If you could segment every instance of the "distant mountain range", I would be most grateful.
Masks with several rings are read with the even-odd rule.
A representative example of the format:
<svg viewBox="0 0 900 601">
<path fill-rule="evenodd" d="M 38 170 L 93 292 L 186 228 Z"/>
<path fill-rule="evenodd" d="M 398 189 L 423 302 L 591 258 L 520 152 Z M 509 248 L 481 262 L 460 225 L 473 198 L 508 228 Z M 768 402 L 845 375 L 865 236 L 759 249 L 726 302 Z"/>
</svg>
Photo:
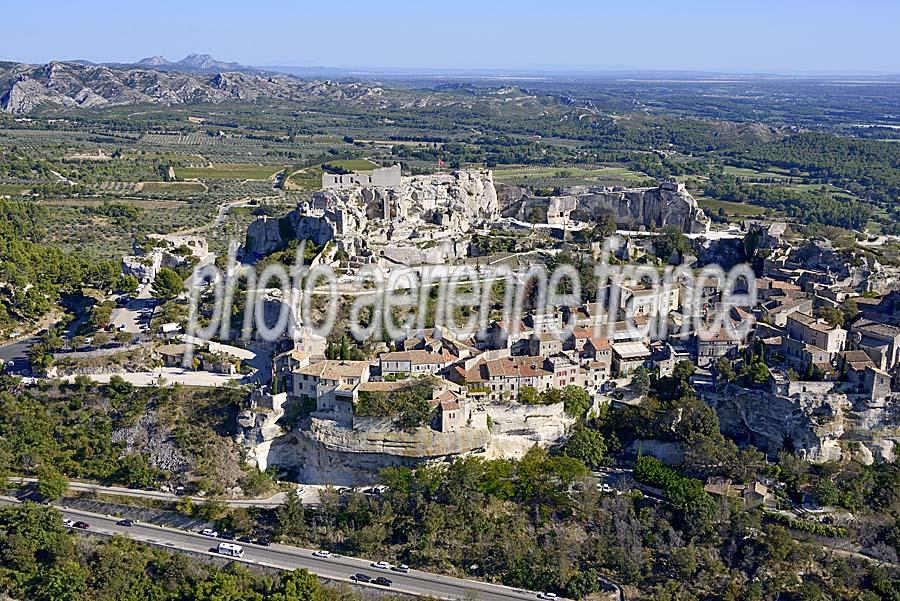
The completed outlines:
<svg viewBox="0 0 900 601">
<path fill-rule="evenodd" d="M 166 71 L 210 73 L 225 71 L 253 73 L 262 73 L 266 70 L 250 66 L 241 65 L 240 63 L 220 61 L 208 54 L 201 54 L 193 53 L 178 61 L 170 61 L 164 57 L 156 56 L 144 58 L 134 63 L 119 63 L 111 62 L 97 63 L 81 60 L 70 61 L 87 66 L 104 66 L 112 68 L 148 68 Z"/>
<path fill-rule="evenodd" d="M 283 74 L 216 60 L 208 55 L 192 54 L 177 62 L 171 62 L 161 57 L 147 58 L 133 64 L 97 64 L 84 61 L 56 61 L 41 65 L 6 62 L 0 62 L 0 111 L 23 115 L 42 107 L 77 108 L 94 108 L 141 103 L 168 105 L 203 102 L 249 101 L 272 99 L 291 101 L 322 100 L 360 101 L 380 98 L 383 92 L 379 86 L 356 83 L 338 83 L 330 81 L 307 81 Z"/>
</svg>

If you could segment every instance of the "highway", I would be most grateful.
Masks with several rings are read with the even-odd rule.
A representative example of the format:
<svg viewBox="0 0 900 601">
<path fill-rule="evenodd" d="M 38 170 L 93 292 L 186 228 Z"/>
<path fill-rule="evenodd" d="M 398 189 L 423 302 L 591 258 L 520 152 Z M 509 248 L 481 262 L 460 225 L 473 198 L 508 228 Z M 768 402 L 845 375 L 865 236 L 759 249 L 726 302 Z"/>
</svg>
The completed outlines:
<svg viewBox="0 0 900 601">
<path fill-rule="evenodd" d="M 385 576 L 393 582 L 389 590 L 420 596 L 431 596 L 442 599 L 458 600 L 465 597 L 489 600 L 538 599 L 538 593 L 492 584 L 413 570 L 405 574 L 371 568 L 372 560 L 338 556 L 323 558 L 314 557 L 311 550 L 275 544 L 267 547 L 241 543 L 244 549 L 244 558 L 227 558 L 251 565 L 257 565 L 286 570 L 305 569 L 323 578 L 343 582 L 352 582 L 351 577 L 360 572 L 372 577 Z M 177 551 L 212 554 L 220 541 L 194 532 L 140 523 L 130 527 L 117 525 L 118 518 L 57 506 L 63 517 L 75 521 L 85 521 L 90 525 L 89 532 L 102 535 L 121 535 L 134 540 Z M 19 502 L 10 497 L 0 497 L 0 504 L 7 505 Z M 377 585 L 360 583 L 360 585 L 385 590 Z"/>
<path fill-rule="evenodd" d="M 80 493 L 101 494 L 147 499 L 173 503 L 188 498 L 195 503 L 203 503 L 214 499 L 199 496 L 185 496 L 163 491 L 138 489 L 116 486 L 105 486 L 88 482 L 68 481 L 68 491 Z M 216 498 L 215 500 L 231 507 L 241 507 L 276 508 L 285 503 L 286 493 L 280 492 L 274 494 L 267 498 L 221 499 Z M 300 497 L 302 504 L 319 504 L 319 496 L 318 492 L 322 487 L 305 486 L 302 490 Z M 37 482 L 37 478 L 9 477 L 8 481 L 17 485 L 29 485 Z"/>
</svg>

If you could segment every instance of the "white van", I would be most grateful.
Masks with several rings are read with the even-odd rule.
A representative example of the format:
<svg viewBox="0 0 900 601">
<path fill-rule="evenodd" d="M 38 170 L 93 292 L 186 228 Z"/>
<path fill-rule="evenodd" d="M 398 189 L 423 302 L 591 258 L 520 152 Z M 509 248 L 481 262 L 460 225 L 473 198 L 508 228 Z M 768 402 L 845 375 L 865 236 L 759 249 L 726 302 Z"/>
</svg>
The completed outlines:
<svg viewBox="0 0 900 601">
<path fill-rule="evenodd" d="M 243 557 L 244 551 L 241 545 L 230 543 L 223 543 L 218 544 L 218 552 L 219 554 L 237 557 Z"/>
</svg>

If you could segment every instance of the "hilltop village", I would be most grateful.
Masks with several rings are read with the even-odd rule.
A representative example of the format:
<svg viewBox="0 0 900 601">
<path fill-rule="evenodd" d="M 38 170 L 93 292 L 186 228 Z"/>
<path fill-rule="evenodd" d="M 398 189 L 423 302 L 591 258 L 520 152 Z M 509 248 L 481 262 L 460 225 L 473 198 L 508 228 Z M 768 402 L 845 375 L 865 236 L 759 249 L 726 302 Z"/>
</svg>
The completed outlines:
<svg viewBox="0 0 900 601">
<path fill-rule="evenodd" d="M 641 407 L 651 382 L 681 377 L 717 415 L 723 434 L 774 459 L 784 452 L 817 463 L 853 460 L 867 464 L 896 458 L 900 366 L 900 272 L 868 256 L 843 249 L 824 239 L 802 240 L 777 220 L 749 220 L 723 228 L 714 224 L 684 187 L 673 180 L 642 188 L 576 186 L 541 192 L 495 183 L 491 170 L 452 170 L 426 175 L 404 175 L 398 164 L 365 171 L 323 171 L 320 188 L 282 217 L 262 215 L 251 222 L 236 258 L 241 269 L 293 260 L 299 242 L 308 265 L 330 268 L 335 274 L 334 292 L 349 304 L 374 293 L 356 278 L 374 268 L 388 281 L 393 273 L 426 274 L 430 268 L 468 268 L 494 296 L 481 304 L 482 326 L 464 333 L 430 317 L 396 338 L 354 339 L 345 308 L 332 331 L 321 335 L 311 326 L 317 315 L 291 309 L 293 325 L 272 341 L 242 330 L 235 311 L 230 335 L 197 336 L 186 313 L 158 315 L 156 293 L 165 272 L 218 266 L 203 235 L 150 235 L 121 260 L 122 277 L 134 279 L 136 292 L 109 308 L 110 330 L 122 343 L 110 349 L 57 351 L 47 377 L 110 379 L 115 376 L 141 387 L 172 383 L 206 387 L 246 384 L 253 388 L 237 418 L 237 440 L 251 463 L 304 483 L 354 485 L 372 483 L 384 466 L 412 466 L 464 456 L 519 458 L 535 445 L 550 448 L 565 442 L 580 418 L 601 415 L 608 406 Z M 535 304 L 525 273 L 532 268 L 570 266 L 584 282 L 582 293 L 565 304 Z M 625 453 L 650 453 L 674 464 L 684 459 L 685 445 L 651 436 L 632 440 Z M 263 286 L 254 292 L 269 323 L 279 318 L 285 291 Z M 192 277 L 171 289 L 169 296 L 212 298 L 212 288 Z M 616 275 L 598 284 L 595 268 L 598 263 L 643 268 L 642 276 Z M 508 287 L 510 295 L 523 294 L 521 312 L 513 315 L 500 306 Z M 753 298 L 747 278 L 729 281 L 724 270 L 744 264 L 753 276 Z M 254 310 L 245 291 L 237 296 L 246 323 Z M 427 308 L 440 298 L 441 278 L 422 299 Z M 698 285 L 696 276 L 711 265 L 724 268 Z M 667 285 L 655 285 L 649 274 L 675 273 Z M 495 268 L 506 268 L 510 281 L 491 280 Z M 478 307 L 456 308 L 463 316 L 479 312 Z"/>
<path fill-rule="evenodd" d="M 785 450 L 817 463 L 853 458 L 870 463 L 895 457 L 900 326 L 897 321 L 900 296 L 890 290 L 899 275 L 869 260 L 845 256 L 822 240 L 792 240 L 784 223 L 746 223 L 740 228 L 710 233 L 710 222 L 681 185 L 664 183 L 654 188 L 565 190 L 555 197 L 532 197 L 518 190 L 496 190 L 489 172 L 455 172 L 437 176 L 399 177 L 399 166 L 364 176 L 325 177 L 322 192 L 281 221 L 292 229 L 264 217 L 251 225 L 246 250 L 259 256 L 283 243 L 281 235 L 313 240 L 326 248 L 324 260 L 343 268 L 347 279 L 360 264 L 375 263 L 388 270 L 433 262 L 473 260 L 478 232 L 543 228 L 562 240 L 594 227 L 599 215 L 610 214 L 626 240 L 617 252 L 619 260 L 664 265 L 691 253 L 702 258 L 694 267 L 713 262 L 729 263 L 748 251 L 756 271 L 757 304 L 725 311 L 733 327 L 747 326 L 744 337 L 682 327 L 689 307 L 721 308 L 726 281 L 709 280 L 696 293 L 683 281 L 663 292 L 642 281 L 614 281 L 592 300 L 569 306 L 550 306 L 515 321 L 496 319 L 474 335 L 460 340 L 444 327 L 427 328 L 402 339 L 384 342 L 374 357 L 351 359 L 323 338 L 302 335 L 274 358 L 272 384 L 254 395 L 240 418 L 241 440 L 258 466 L 288 468 L 303 482 L 369 483 L 380 468 L 475 454 L 491 457 L 519 457 L 535 444 L 549 446 L 564 440 L 575 419 L 608 404 L 640 404 L 648 374 L 660 379 L 689 368 L 691 384 L 717 413 L 724 432 L 775 457 Z M 684 449 L 648 440 L 640 448 L 677 462 Z M 660 258 L 661 236 L 688 242 Z M 669 325 L 664 336 L 651 335 L 647 323 L 661 320 Z M 284 429 L 284 415 L 295 414 L 303 406 L 305 417 Z M 449 236 L 455 241 L 434 254 L 435 242 Z"/>
</svg>

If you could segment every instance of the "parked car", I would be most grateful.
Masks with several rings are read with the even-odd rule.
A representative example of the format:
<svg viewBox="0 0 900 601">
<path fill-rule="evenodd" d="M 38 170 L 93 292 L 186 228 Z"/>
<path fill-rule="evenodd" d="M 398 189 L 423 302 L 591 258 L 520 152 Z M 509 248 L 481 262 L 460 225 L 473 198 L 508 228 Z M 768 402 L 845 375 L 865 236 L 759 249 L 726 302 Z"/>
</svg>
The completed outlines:
<svg viewBox="0 0 900 601">
<path fill-rule="evenodd" d="M 233 540 L 235 539 L 235 535 L 231 533 L 226 532 L 222 532 L 218 537 L 224 540 Z"/>
<path fill-rule="evenodd" d="M 392 582 L 390 579 L 383 577 L 379 577 L 372 581 L 372 583 L 378 585 L 388 587 L 392 586 Z"/>
<path fill-rule="evenodd" d="M 399 564 L 401 565 L 394 566 L 390 569 L 393 571 L 403 573 L 408 573 L 409 571 L 409 566 L 405 564 Z"/>
<path fill-rule="evenodd" d="M 372 581 L 372 578 L 370 576 L 360 573 L 358 573 L 351 577 L 351 581 L 352 580 L 359 582 L 367 583 Z"/>
<path fill-rule="evenodd" d="M 260 546 L 264 546 L 267 547 L 271 545 L 271 542 L 267 539 L 263 538 L 261 539 L 257 539 L 255 543 L 256 544 Z"/>
<path fill-rule="evenodd" d="M 64 519 L 63 521 L 63 525 L 66 527 L 70 527 L 70 528 L 74 526 L 74 521 L 70 519 Z"/>
<path fill-rule="evenodd" d="M 383 561 L 377 561 L 379 562 L 371 563 L 372 567 L 379 569 L 386 570 L 390 570 L 393 566 L 389 562 Z"/>
<path fill-rule="evenodd" d="M 120 526 L 131 527 L 136 523 L 133 519 L 126 519 L 128 518 L 120 520 L 115 523 Z"/>
<path fill-rule="evenodd" d="M 202 536 L 214 537 L 218 537 L 219 535 L 218 531 L 215 530 L 211 528 L 205 528 L 200 532 Z"/>
<path fill-rule="evenodd" d="M 251 543 L 252 541 L 250 537 L 245 535 L 238 538 L 238 542 L 245 543 Z"/>
<path fill-rule="evenodd" d="M 73 524 L 75 528 L 83 529 L 87 529 L 90 527 L 89 524 L 83 521 L 77 521 Z"/>
<path fill-rule="evenodd" d="M 314 552 L 313 551 L 313 556 L 321 558 L 328 558 L 332 555 L 330 551 L 324 550 L 318 550 Z"/>
<path fill-rule="evenodd" d="M 543 593 L 539 593 L 538 598 L 553 601 L 558 599 L 558 597 L 555 593 L 545 592 L 541 592 Z"/>
</svg>

